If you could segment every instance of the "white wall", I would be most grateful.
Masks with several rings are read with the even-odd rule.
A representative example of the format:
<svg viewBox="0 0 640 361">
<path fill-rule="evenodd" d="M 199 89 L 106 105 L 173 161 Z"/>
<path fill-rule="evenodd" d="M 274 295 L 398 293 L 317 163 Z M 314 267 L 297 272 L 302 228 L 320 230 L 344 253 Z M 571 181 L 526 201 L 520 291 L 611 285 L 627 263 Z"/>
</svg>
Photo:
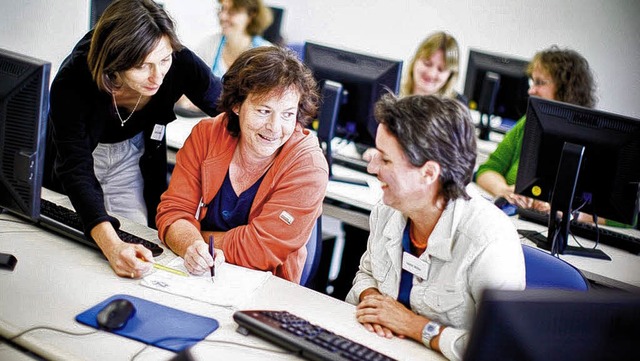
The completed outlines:
<svg viewBox="0 0 640 361">
<path fill-rule="evenodd" d="M 599 99 L 598 108 L 640 118 L 640 0 L 540 0 L 536 1 L 488 0 L 466 0 L 448 1 L 426 0 L 321 0 L 311 1 L 289 0 L 266 0 L 268 4 L 281 6 L 287 9 L 284 30 L 287 40 L 297 42 L 312 40 L 404 60 L 409 59 L 420 41 L 432 31 L 445 30 L 453 34 L 460 43 L 462 56 L 459 90 L 463 89 L 468 50 L 474 48 L 507 54 L 529 59 L 538 51 L 554 44 L 575 49 L 587 58 L 595 73 Z"/>
<path fill-rule="evenodd" d="M 359 51 L 405 60 L 411 56 L 419 42 L 428 34 L 437 30 L 447 30 L 459 40 L 462 52 L 462 75 L 457 89 L 462 91 L 468 50 L 474 48 L 530 59 L 535 52 L 554 44 L 575 49 L 588 59 L 596 76 L 599 99 L 598 108 L 640 118 L 640 0 L 540 0 L 536 1 L 486 0 L 459 0 L 455 1 L 411 0 L 265 0 L 267 4 L 286 8 L 283 30 L 286 39 L 291 42 L 316 41 Z M 0 0 L 0 47 L 6 48 L 51 61 L 55 71 L 64 57 L 88 28 L 88 0 Z M 164 6 L 177 21 L 179 34 L 187 46 L 194 44 L 206 33 L 216 31 L 218 27 L 213 4 L 215 0 L 163 0 Z"/>
</svg>

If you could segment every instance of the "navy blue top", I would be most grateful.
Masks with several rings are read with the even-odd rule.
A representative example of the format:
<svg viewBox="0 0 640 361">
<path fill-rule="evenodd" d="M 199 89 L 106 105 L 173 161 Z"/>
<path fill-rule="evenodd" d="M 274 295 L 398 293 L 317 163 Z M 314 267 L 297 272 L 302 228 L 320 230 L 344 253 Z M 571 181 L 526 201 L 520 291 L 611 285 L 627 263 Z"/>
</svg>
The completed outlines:
<svg viewBox="0 0 640 361">
<path fill-rule="evenodd" d="M 402 268 L 400 286 L 399 290 L 398 301 L 405 305 L 409 309 L 411 309 L 410 304 L 410 295 L 412 287 L 413 279 L 413 274 L 409 272 Z M 410 226 L 410 222 L 408 222 L 404 230 L 402 242 L 403 250 L 406 252 L 411 253 Z"/>
<path fill-rule="evenodd" d="M 202 230 L 213 231 L 227 231 L 239 226 L 248 224 L 248 219 L 251 207 L 259 187 L 264 177 L 264 175 L 257 180 L 253 185 L 238 196 L 232 186 L 228 170 L 221 187 L 217 194 L 209 204 L 207 213 L 201 224 Z"/>
</svg>

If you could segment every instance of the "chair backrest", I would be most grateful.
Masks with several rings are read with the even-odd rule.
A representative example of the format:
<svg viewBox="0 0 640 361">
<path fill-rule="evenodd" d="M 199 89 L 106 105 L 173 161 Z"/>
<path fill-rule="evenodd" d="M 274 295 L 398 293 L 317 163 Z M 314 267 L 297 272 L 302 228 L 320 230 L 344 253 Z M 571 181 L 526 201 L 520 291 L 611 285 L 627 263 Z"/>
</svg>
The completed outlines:
<svg viewBox="0 0 640 361">
<path fill-rule="evenodd" d="M 307 258 L 303 268 L 300 284 L 303 286 L 307 286 L 311 284 L 317 271 L 320 262 L 322 246 L 321 216 L 317 220 L 306 245 L 307 253 Z"/>
<path fill-rule="evenodd" d="M 589 282 L 579 270 L 565 261 L 539 249 L 526 245 L 522 245 L 524 255 L 526 272 L 526 289 L 545 288 L 552 288 L 585 291 L 589 289 Z"/>
</svg>

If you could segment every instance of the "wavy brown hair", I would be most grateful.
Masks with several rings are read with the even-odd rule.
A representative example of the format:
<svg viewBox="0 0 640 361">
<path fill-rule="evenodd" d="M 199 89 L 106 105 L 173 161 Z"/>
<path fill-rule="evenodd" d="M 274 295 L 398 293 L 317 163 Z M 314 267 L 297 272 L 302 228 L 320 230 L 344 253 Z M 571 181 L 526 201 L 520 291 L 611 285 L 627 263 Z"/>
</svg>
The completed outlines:
<svg viewBox="0 0 640 361">
<path fill-rule="evenodd" d="M 308 125 L 317 112 L 319 95 L 316 82 L 311 71 L 300 61 L 292 50 L 285 48 L 273 46 L 264 46 L 250 49 L 242 53 L 231 66 L 222 78 L 223 89 L 218 109 L 228 115 L 227 129 L 233 136 L 238 136 L 240 131 L 239 117 L 233 110 L 236 106 L 240 106 L 250 95 L 260 97 L 284 92 L 292 87 L 299 93 L 300 97 L 297 114 L 296 121 L 304 127 Z"/>
<path fill-rule="evenodd" d="M 569 49 L 561 49 L 555 45 L 551 47 L 535 54 L 533 60 L 528 64 L 527 72 L 530 77 L 535 67 L 539 66 L 550 75 L 556 87 L 555 100 L 587 107 L 592 108 L 595 106 L 597 100 L 595 94 L 595 85 L 591 69 L 586 59 L 576 51 Z"/>
<path fill-rule="evenodd" d="M 151 0 L 115 0 L 104 11 L 94 28 L 88 55 L 88 64 L 93 78 L 99 89 L 109 92 L 121 86 L 119 73 L 140 65 L 165 35 L 168 39 L 174 52 L 184 48 L 176 35 L 174 23 L 168 14 L 157 4 Z"/>
</svg>

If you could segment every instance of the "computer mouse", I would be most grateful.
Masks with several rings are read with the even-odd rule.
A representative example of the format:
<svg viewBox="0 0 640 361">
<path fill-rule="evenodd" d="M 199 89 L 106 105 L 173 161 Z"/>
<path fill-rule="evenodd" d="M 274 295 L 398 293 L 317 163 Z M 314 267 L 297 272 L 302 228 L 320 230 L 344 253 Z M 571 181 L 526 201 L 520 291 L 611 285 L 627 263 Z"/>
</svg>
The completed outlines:
<svg viewBox="0 0 640 361">
<path fill-rule="evenodd" d="M 517 211 L 517 206 L 514 205 L 510 203 L 503 197 L 498 197 L 494 202 L 495 205 L 499 208 L 506 214 L 509 216 L 515 215 Z"/>
<path fill-rule="evenodd" d="M 136 311 L 134 305 L 129 300 L 123 299 L 114 299 L 105 306 L 96 316 L 98 325 L 100 329 L 109 330 L 118 330 L 125 326 L 128 320 L 133 317 Z"/>
</svg>

